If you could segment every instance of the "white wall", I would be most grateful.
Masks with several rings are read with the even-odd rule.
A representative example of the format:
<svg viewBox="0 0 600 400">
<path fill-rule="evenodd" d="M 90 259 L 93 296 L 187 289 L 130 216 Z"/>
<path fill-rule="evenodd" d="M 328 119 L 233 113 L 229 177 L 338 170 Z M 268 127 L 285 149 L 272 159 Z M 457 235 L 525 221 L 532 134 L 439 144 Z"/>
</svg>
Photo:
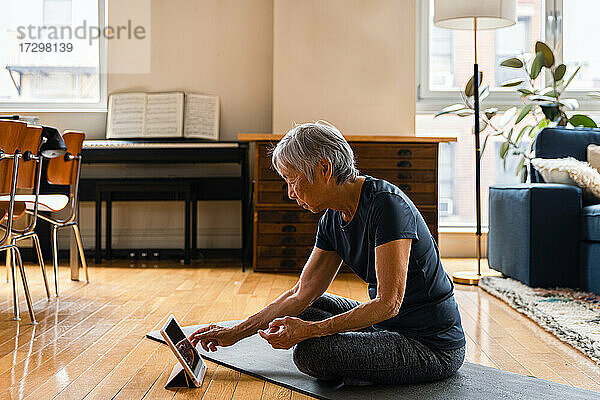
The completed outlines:
<svg viewBox="0 0 600 400">
<path fill-rule="evenodd" d="M 414 135 L 415 106 L 416 102 L 415 67 L 415 0 L 275 0 L 274 15 L 273 132 L 284 132 L 292 127 L 294 123 L 324 119 L 334 124 L 345 133 Z"/>
<path fill-rule="evenodd" d="M 148 74 L 108 74 L 108 93 L 127 91 L 182 91 L 218 94 L 221 98 L 221 139 L 236 139 L 238 133 L 284 132 L 295 122 L 325 119 L 337 125 L 346 133 L 414 135 L 415 113 L 415 0 L 151 0 L 151 68 Z M 180 248 L 184 238 L 177 236 L 183 210 L 179 203 L 115 204 L 114 247 L 161 245 Z M 211 247 L 237 247 L 240 239 L 239 202 L 199 202 L 200 245 Z M 41 122 L 63 129 L 78 129 L 87 132 L 89 138 L 104 138 L 106 114 L 88 113 L 33 113 L 41 116 Z M 82 231 L 87 248 L 93 246 L 93 209 L 91 204 L 82 204 Z M 119 3 L 128 0 L 110 0 L 108 21 L 118 19 Z M 146 173 L 151 176 L 161 167 L 147 167 Z M 159 211 L 168 216 L 168 230 L 163 216 L 156 216 Z M 109 46 L 108 70 L 112 69 L 111 50 Z"/>
<path fill-rule="evenodd" d="M 240 132 L 270 132 L 272 120 L 272 82 L 273 0 L 151 0 L 151 68 L 148 74 L 109 74 L 107 79 L 108 93 L 131 91 L 182 91 L 215 94 L 221 97 L 221 116 L 220 135 L 222 140 L 235 140 Z M 150 202 L 146 203 L 115 203 L 113 233 L 115 247 L 131 247 L 150 248 L 154 247 L 179 248 L 183 246 L 183 204 L 174 202 Z M 198 202 L 199 246 L 231 248 L 239 247 L 241 241 L 240 202 Z M 80 129 L 86 132 L 89 138 L 105 138 L 106 113 L 46 113 L 41 115 L 41 122 L 64 129 Z M 82 233 L 86 247 L 93 247 L 94 223 L 92 202 L 82 205 Z M 200 174 L 208 172 L 234 176 L 240 168 L 234 165 L 226 166 L 201 166 Z M 109 4 L 109 22 L 122 19 L 120 12 L 123 0 L 112 0 Z M 163 166 L 144 166 L 146 177 L 165 172 Z M 108 70 L 115 63 L 109 41 Z M 91 168 L 84 168 L 83 176 L 97 175 Z M 103 170 L 109 175 L 121 174 L 118 167 L 115 171 Z M 121 53 L 118 63 L 124 63 Z"/>
</svg>

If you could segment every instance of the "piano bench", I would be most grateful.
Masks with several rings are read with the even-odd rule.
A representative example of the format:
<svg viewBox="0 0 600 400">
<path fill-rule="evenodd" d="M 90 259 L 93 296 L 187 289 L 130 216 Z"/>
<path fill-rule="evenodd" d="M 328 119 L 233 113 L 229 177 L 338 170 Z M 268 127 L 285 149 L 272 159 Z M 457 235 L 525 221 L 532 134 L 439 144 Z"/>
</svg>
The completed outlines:
<svg viewBox="0 0 600 400">
<path fill-rule="evenodd" d="M 196 193 L 197 179 L 188 179 L 182 178 L 172 179 L 164 178 L 162 179 L 137 179 L 103 180 L 97 182 L 95 186 L 95 217 L 96 221 L 95 232 L 95 263 L 99 265 L 102 261 L 101 235 L 102 229 L 102 201 L 106 201 L 106 213 L 105 217 L 106 233 L 106 248 L 104 254 L 107 260 L 112 259 L 112 201 L 155 201 L 166 200 L 185 201 L 185 229 L 184 260 L 185 264 L 190 264 L 192 248 L 195 256 L 197 249 L 196 241 L 197 233 L 197 197 Z"/>
</svg>

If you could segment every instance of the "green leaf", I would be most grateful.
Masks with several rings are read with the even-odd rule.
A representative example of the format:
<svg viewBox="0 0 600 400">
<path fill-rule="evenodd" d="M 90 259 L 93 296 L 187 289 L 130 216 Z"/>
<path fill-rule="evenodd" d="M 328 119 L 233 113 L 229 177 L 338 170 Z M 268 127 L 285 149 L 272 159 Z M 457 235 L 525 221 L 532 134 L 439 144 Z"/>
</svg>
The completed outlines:
<svg viewBox="0 0 600 400">
<path fill-rule="evenodd" d="M 510 141 L 513 133 L 514 132 L 513 129 L 515 128 L 511 128 L 507 136 L 508 139 L 506 140 Z"/>
<path fill-rule="evenodd" d="M 464 104 L 458 103 L 446 107 L 437 113 L 436 113 L 434 117 L 437 117 L 444 114 L 453 113 L 467 108 Z"/>
<path fill-rule="evenodd" d="M 515 176 L 520 176 L 518 175 L 522 173 L 522 170 L 524 166 L 525 161 L 525 157 L 523 156 L 522 156 L 518 165 L 516 169 L 516 172 Z"/>
<path fill-rule="evenodd" d="M 500 157 L 504 160 L 506 156 L 509 148 L 509 143 L 508 141 L 501 143 L 500 152 Z"/>
<path fill-rule="evenodd" d="M 481 132 L 485 130 L 487 128 L 488 124 L 484 120 L 480 119 L 480 127 L 479 131 Z"/>
<path fill-rule="evenodd" d="M 579 65 L 576 69 L 574 73 L 572 74 L 563 87 L 563 90 L 566 89 L 571 82 L 577 74 L 581 68 L 581 65 Z"/>
<path fill-rule="evenodd" d="M 473 81 L 474 76 L 471 76 L 465 87 L 464 94 L 468 97 L 474 96 Z M 479 71 L 479 79 L 478 86 L 480 86 L 483 80 L 483 72 Z"/>
<path fill-rule="evenodd" d="M 517 124 L 527 116 L 532 109 L 533 107 L 532 103 L 527 105 L 525 105 L 521 110 L 515 121 L 515 124 Z"/>
<path fill-rule="evenodd" d="M 554 81 L 557 82 L 561 80 L 564 76 L 566 71 L 566 67 L 565 64 L 559 64 L 554 71 L 553 76 Z"/>
<path fill-rule="evenodd" d="M 536 137 L 539 132 L 537 125 L 536 125 L 532 127 L 528 134 L 529 137 L 533 139 L 534 138 Z"/>
<path fill-rule="evenodd" d="M 515 115 L 517 111 L 517 107 L 511 107 L 511 108 L 504 112 L 504 113 L 498 125 L 498 129 L 503 129 L 512 119 Z"/>
<path fill-rule="evenodd" d="M 543 64 L 544 60 L 544 56 L 542 52 L 537 52 L 535 57 L 532 63 L 530 73 L 529 75 L 531 79 L 536 79 L 539 75 L 541 71 Z"/>
<path fill-rule="evenodd" d="M 563 99 L 559 101 L 559 105 L 560 104 L 564 106 L 570 110 L 574 110 L 578 108 L 579 108 L 579 104 L 577 100 L 575 99 Z"/>
<path fill-rule="evenodd" d="M 520 179 L 521 183 L 525 183 L 527 180 L 528 174 L 528 170 L 526 166 L 524 166 L 521 171 L 521 174 Z"/>
<path fill-rule="evenodd" d="M 515 57 L 502 61 L 500 65 L 505 67 L 516 68 L 522 68 L 524 64 L 523 63 L 521 60 Z"/>
<path fill-rule="evenodd" d="M 480 89 L 479 97 L 479 101 L 481 102 L 490 95 L 489 85 L 486 85 Z"/>
<path fill-rule="evenodd" d="M 486 117 L 489 120 L 498 113 L 498 108 L 492 107 L 494 108 L 489 108 L 485 110 L 484 109 L 484 113 Z"/>
<path fill-rule="evenodd" d="M 551 97 L 558 98 L 560 96 L 560 92 L 558 91 L 552 90 L 548 92 L 547 91 L 546 95 Z"/>
<path fill-rule="evenodd" d="M 548 119 L 544 118 L 539 121 L 537 125 L 533 126 L 529 133 L 529 137 L 533 139 L 537 136 L 542 129 L 548 126 L 550 121 Z"/>
<path fill-rule="evenodd" d="M 480 157 L 482 157 L 486 147 L 488 140 L 490 136 L 491 135 L 486 135 L 485 137 L 481 148 Z"/>
<path fill-rule="evenodd" d="M 575 114 L 569 119 L 569 123 L 575 127 L 582 126 L 588 128 L 597 128 L 597 125 L 594 120 L 587 116 L 582 114 Z"/>
<path fill-rule="evenodd" d="M 554 55 L 552 51 L 544 42 L 538 41 L 537 41 L 535 45 L 535 49 L 536 53 L 542 53 L 543 57 L 543 66 L 549 68 L 553 66 L 555 61 Z"/>
<path fill-rule="evenodd" d="M 517 136 L 514 142 L 517 143 L 518 143 L 522 136 L 524 135 L 525 131 L 532 128 L 532 126 L 528 125 L 524 127 L 523 127 Z"/>
<path fill-rule="evenodd" d="M 520 88 L 516 90 L 524 95 L 530 95 L 535 94 L 530 90 L 522 88 Z"/>
<path fill-rule="evenodd" d="M 523 80 L 519 78 L 514 78 L 516 79 L 511 79 L 504 82 L 499 86 L 504 87 L 512 87 L 517 86 L 523 83 L 524 82 Z"/>
<path fill-rule="evenodd" d="M 529 97 L 529 100 L 532 101 L 544 103 L 554 103 L 556 99 L 554 97 L 538 95 L 534 95 L 534 96 Z"/>
<path fill-rule="evenodd" d="M 474 111 L 470 109 L 466 109 L 463 111 L 456 112 L 456 115 L 460 117 L 465 117 L 470 116 L 474 114 Z"/>
</svg>

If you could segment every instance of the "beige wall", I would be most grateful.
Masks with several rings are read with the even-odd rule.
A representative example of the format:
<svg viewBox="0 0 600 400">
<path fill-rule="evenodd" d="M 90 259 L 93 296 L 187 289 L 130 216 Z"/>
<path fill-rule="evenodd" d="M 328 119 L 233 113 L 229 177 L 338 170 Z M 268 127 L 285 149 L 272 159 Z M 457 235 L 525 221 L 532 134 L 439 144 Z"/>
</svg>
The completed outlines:
<svg viewBox="0 0 600 400">
<path fill-rule="evenodd" d="M 345 133 L 414 135 L 415 106 L 416 102 L 415 67 L 415 0 L 274 0 L 273 99 L 273 132 L 285 132 L 296 122 L 325 119 L 337 126 Z"/>
<path fill-rule="evenodd" d="M 287 130 L 295 122 L 326 118 L 347 133 L 391 134 L 414 134 L 415 100 L 415 0 L 151 0 L 151 68 L 148 74 L 110 74 L 107 79 L 108 93 L 127 91 L 169 91 L 178 90 L 216 94 L 221 97 L 221 139 L 235 139 L 240 132 L 266 132 Z M 136 204 L 115 204 L 115 215 L 130 216 L 114 224 L 114 247 L 158 246 L 181 247 L 181 203 L 138 204 L 140 215 Z M 239 202 L 199 202 L 199 244 L 209 247 L 236 247 L 240 239 Z M 79 129 L 87 132 L 89 138 L 104 138 L 106 114 L 96 113 L 36 113 L 44 123 L 63 129 Z M 93 209 L 91 204 L 82 204 L 82 230 L 86 247 L 93 247 Z M 158 209 L 168 216 L 169 226 L 160 218 L 144 220 L 143 215 L 152 215 Z M 110 0 L 111 12 L 118 12 L 118 3 L 128 0 Z M 149 167 L 145 171 L 149 177 L 162 168 Z M 111 53 L 109 48 L 108 66 L 111 71 Z M 95 173 L 87 167 L 83 175 Z M 228 217 L 215 219 L 215 214 Z"/>
<path fill-rule="evenodd" d="M 240 132 L 264 132 L 270 130 L 271 121 L 273 9 L 272 0 L 153 0 L 151 27 L 152 36 L 151 53 L 151 74 L 109 74 L 108 93 L 127 91 L 169 91 L 176 90 L 220 95 L 221 100 L 221 116 L 220 137 L 225 140 L 235 140 Z M 111 60 L 111 51 L 109 45 L 109 72 Z"/>
</svg>

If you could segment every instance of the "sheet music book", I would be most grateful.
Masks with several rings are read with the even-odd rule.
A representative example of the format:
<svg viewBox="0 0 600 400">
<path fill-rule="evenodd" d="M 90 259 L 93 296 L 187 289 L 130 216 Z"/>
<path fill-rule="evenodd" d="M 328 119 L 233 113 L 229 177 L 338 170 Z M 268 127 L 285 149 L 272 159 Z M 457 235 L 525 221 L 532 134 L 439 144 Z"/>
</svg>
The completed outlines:
<svg viewBox="0 0 600 400">
<path fill-rule="evenodd" d="M 220 106 L 219 97 L 211 95 L 191 94 L 186 93 L 185 98 L 184 131 L 183 135 L 187 138 L 198 138 L 214 140 L 219 140 L 219 126 Z"/>
<path fill-rule="evenodd" d="M 183 124 L 184 92 L 172 92 L 170 93 L 130 93 L 112 94 L 109 98 L 107 125 L 107 138 L 162 138 L 183 137 Z"/>
</svg>

